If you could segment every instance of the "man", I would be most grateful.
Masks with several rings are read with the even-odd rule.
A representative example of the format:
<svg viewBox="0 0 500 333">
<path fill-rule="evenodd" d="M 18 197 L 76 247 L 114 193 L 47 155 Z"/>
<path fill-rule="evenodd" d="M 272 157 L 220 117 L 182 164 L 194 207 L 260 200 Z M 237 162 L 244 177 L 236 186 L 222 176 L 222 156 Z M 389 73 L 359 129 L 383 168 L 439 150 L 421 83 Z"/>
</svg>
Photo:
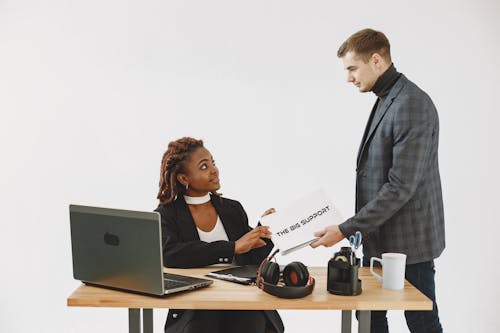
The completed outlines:
<svg viewBox="0 0 500 333">
<path fill-rule="evenodd" d="M 352 83 L 362 92 L 371 91 L 378 97 L 369 118 L 357 157 L 355 215 L 339 225 L 332 225 L 314 235 L 321 238 L 311 246 L 331 246 L 359 230 L 363 235 L 364 265 L 368 263 L 370 258 L 386 252 L 398 252 L 407 254 L 406 279 L 433 301 L 433 311 L 406 311 L 405 316 L 410 332 L 442 332 L 435 298 L 434 261 L 442 252 L 445 245 L 443 207 L 441 185 L 438 164 L 438 149 L 439 127 L 437 111 L 429 96 L 395 69 L 391 59 L 389 41 L 383 33 L 368 28 L 351 35 L 340 47 L 337 54 L 347 71 L 348 82 Z M 388 332 L 386 311 L 371 311 L 371 332 Z"/>
</svg>

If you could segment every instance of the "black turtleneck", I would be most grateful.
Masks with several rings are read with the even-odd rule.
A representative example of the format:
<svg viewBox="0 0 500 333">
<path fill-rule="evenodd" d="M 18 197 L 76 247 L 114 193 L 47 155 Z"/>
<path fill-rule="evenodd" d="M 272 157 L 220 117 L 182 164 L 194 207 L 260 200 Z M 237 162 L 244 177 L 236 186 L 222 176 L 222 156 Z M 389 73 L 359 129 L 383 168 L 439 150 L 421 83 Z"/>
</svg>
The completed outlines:
<svg viewBox="0 0 500 333">
<path fill-rule="evenodd" d="M 372 92 L 376 94 L 378 98 L 372 110 L 369 120 L 369 125 L 368 129 L 370 133 L 372 129 L 376 125 L 373 121 L 373 119 L 377 119 L 380 112 L 382 112 L 381 107 L 384 103 L 384 101 L 387 96 L 397 80 L 400 78 L 401 74 L 396 69 L 392 63 L 391 65 L 377 80 L 372 89 Z M 366 136 L 369 133 L 365 133 Z M 364 137 L 363 141 L 366 139 Z"/>
<path fill-rule="evenodd" d="M 373 93 L 375 93 L 379 98 L 384 99 L 388 94 L 391 89 L 395 83 L 401 75 L 396 69 L 392 63 L 391 65 L 377 80 L 372 89 Z"/>
</svg>

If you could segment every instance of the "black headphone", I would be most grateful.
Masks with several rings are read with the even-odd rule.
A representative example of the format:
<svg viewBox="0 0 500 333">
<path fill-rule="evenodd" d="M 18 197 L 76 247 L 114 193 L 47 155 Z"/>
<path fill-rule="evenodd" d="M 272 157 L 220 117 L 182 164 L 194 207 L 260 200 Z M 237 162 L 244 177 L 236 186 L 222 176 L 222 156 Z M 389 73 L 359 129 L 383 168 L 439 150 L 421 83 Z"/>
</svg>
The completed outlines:
<svg viewBox="0 0 500 333">
<path fill-rule="evenodd" d="M 283 269 L 282 279 L 281 279 L 279 265 L 271 260 L 279 250 L 276 250 L 271 256 L 263 260 L 258 270 L 257 277 L 257 286 L 264 291 L 270 294 L 278 297 L 291 299 L 304 297 L 312 293 L 315 283 L 314 278 L 310 276 L 306 266 L 302 263 L 296 261 L 289 264 Z M 281 280 L 283 283 L 278 284 Z"/>
</svg>

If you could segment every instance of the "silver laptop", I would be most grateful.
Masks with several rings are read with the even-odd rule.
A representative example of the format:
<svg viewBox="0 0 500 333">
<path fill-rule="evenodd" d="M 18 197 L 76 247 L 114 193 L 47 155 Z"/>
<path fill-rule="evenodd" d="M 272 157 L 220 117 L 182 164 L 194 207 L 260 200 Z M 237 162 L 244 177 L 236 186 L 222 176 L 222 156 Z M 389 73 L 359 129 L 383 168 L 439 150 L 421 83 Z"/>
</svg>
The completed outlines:
<svg viewBox="0 0 500 333">
<path fill-rule="evenodd" d="M 144 212 L 113 209 L 74 205 L 69 206 L 74 278 L 84 283 L 156 295 L 163 295 L 205 287 L 213 283 L 212 280 L 179 275 L 175 274 L 163 273 L 161 230 L 160 214 L 156 212 Z"/>
</svg>

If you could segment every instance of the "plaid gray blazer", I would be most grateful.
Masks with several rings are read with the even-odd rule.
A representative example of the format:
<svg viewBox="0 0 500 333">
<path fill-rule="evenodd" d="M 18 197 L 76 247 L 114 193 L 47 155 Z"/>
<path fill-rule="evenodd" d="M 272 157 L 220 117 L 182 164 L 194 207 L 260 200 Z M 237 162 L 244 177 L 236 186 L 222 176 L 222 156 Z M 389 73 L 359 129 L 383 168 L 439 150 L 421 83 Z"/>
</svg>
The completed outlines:
<svg viewBox="0 0 500 333">
<path fill-rule="evenodd" d="M 376 118 L 371 132 L 366 134 L 366 139 L 362 143 L 358 154 L 356 186 L 356 214 L 339 226 L 343 234 L 347 237 L 359 230 L 363 235 L 363 252 L 366 257 L 379 256 L 385 252 L 398 252 L 407 254 L 407 265 L 432 260 L 441 254 L 445 246 L 445 235 L 442 193 L 438 162 L 439 121 L 436 109 L 429 96 L 402 74 L 385 99 L 380 115 Z"/>
</svg>

